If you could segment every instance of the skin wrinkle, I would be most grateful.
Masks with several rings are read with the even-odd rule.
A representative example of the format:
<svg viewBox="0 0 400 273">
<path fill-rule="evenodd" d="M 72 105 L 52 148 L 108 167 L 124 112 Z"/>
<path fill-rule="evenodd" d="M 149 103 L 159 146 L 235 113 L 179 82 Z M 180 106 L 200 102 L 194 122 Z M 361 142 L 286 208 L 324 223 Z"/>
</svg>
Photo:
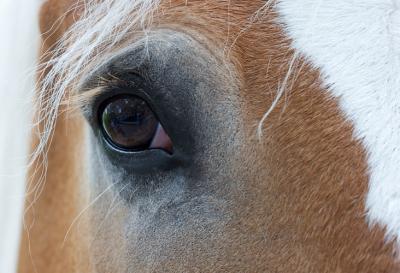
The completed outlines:
<svg viewBox="0 0 400 273">
<path fill-rule="evenodd" d="M 175 210 L 184 225 L 180 226 L 172 220 L 173 210 L 165 205 L 175 193 L 178 200 L 187 198 L 183 189 L 187 182 L 174 177 L 155 176 L 155 180 L 172 180 L 176 183 L 165 184 L 156 194 L 138 200 L 138 204 L 129 206 L 123 201 L 110 212 L 110 207 L 119 191 L 108 191 L 79 222 L 72 231 L 66 247 L 60 248 L 64 235 L 73 220 L 85 206 L 115 179 L 120 180 L 121 171 L 110 167 L 110 162 L 102 153 L 87 124 L 79 114 L 66 120 L 64 115 L 59 115 L 48 155 L 49 164 L 44 192 L 35 204 L 36 215 L 28 214 L 27 220 L 35 219 L 35 224 L 30 231 L 31 251 L 28 251 L 28 237 L 23 235 L 19 272 L 32 272 L 32 260 L 38 272 L 309 272 L 395 272 L 400 269 L 394 261 L 391 243 L 384 244 L 384 231 L 377 228 L 370 229 L 364 219 L 365 192 L 369 189 L 364 148 L 352 138 L 353 128 L 343 117 L 336 102 L 321 88 L 320 75 L 300 58 L 295 70 L 303 67 L 293 82 L 287 101 L 280 100 L 264 124 L 262 142 L 258 140 L 256 134 L 257 125 L 274 99 L 275 92 L 284 78 L 293 53 L 272 11 L 249 26 L 245 22 L 266 3 L 262 1 L 230 1 L 229 14 L 229 38 L 226 21 L 227 1 L 192 1 L 183 5 L 184 1 L 164 1 L 152 22 L 154 29 L 172 29 L 194 38 L 194 51 L 199 44 L 207 48 L 199 54 L 216 62 L 209 68 L 218 70 L 208 84 L 199 87 L 197 100 L 190 101 L 196 117 L 203 115 L 194 131 L 205 152 L 199 154 L 198 163 L 204 171 L 200 178 L 193 175 L 187 180 L 205 186 L 212 184 L 214 188 L 200 187 L 199 195 L 189 196 L 189 202 Z M 43 33 L 51 27 L 58 14 L 62 14 L 75 2 L 49 0 L 42 10 L 41 28 Z M 72 15 L 65 19 L 62 27 L 48 38 L 44 51 L 51 47 L 74 21 Z M 90 153 L 81 166 L 75 158 L 88 151 L 90 146 Z M 228 55 L 219 47 L 234 41 Z M 90 198 L 80 195 L 81 186 L 90 192 Z M 209 86 L 215 86 L 216 93 L 211 93 Z M 233 76 L 238 82 L 237 86 L 230 81 Z M 196 73 L 185 75 L 201 75 L 204 69 Z M 137 248 L 129 248 L 132 241 Z M 94 166 L 105 166 L 99 170 Z M 242 32 L 245 24 L 248 30 Z"/>
</svg>

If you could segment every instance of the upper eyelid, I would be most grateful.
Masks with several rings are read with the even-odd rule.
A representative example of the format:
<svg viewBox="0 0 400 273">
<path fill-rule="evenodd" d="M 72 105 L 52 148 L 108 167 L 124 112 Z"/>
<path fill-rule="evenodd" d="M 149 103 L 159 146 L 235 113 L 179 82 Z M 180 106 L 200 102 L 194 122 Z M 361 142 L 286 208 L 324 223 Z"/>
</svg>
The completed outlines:
<svg viewBox="0 0 400 273">
<path fill-rule="evenodd" d="M 84 111 L 85 112 L 87 111 L 88 105 L 90 105 L 96 98 L 98 96 L 103 93 L 106 88 L 105 86 L 99 86 L 94 88 L 88 89 L 83 92 L 76 92 L 64 99 L 60 105 L 65 106 L 68 112 L 74 112 L 79 109 Z"/>
<path fill-rule="evenodd" d="M 77 91 L 78 96 L 88 93 L 88 97 L 92 97 L 92 93 L 96 93 L 96 89 L 98 93 L 102 93 L 106 92 L 110 90 L 121 88 L 136 88 L 141 85 L 145 82 L 149 82 L 149 77 L 144 73 L 140 73 L 140 71 L 130 69 L 125 71 L 120 70 L 117 75 L 111 72 L 95 74 L 91 76 L 84 80 L 80 87 Z"/>
<path fill-rule="evenodd" d="M 104 102 L 115 96 L 128 94 L 136 96 L 146 101 L 147 101 L 153 112 L 157 112 L 149 92 L 152 88 L 142 79 L 135 78 L 137 80 L 130 79 L 113 77 L 114 81 L 104 81 L 104 79 L 98 80 L 96 84 L 94 80 L 92 80 L 93 88 L 88 87 L 85 89 L 81 89 L 75 96 L 74 108 L 80 110 L 89 122 L 96 124 L 98 123 L 97 116 L 99 110 Z"/>
<path fill-rule="evenodd" d="M 88 105 L 92 103 L 96 100 L 98 96 L 105 95 L 112 92 L 115 92 L 116 89 L 130 88 L 134 88 L 133 82 L 114 75 L 110 73 L 107 73 L 108 78 L 101 76 L 93 76 L 86 80 L 80 89 L 68 98 L 68 105 L 76 108 L 86 109 Z"/>
</svg>

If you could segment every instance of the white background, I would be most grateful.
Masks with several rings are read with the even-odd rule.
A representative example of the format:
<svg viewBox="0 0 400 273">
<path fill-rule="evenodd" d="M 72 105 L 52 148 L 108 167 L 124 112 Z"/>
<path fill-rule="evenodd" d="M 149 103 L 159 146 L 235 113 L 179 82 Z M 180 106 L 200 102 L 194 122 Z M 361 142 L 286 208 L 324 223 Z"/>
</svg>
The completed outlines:
<svg viewBox="0 0 400 273">
<path fill-rule="evenodd" d="M 39 37 L 38 30 L 38 11 L 40 0 L 0 0 L 0 273 L 14 273 L 16 268 L 19 238 L 22 227 L 23 198 L 24 194 L 26 162 L 28 153 L 30 124 L 32 108 L 31 97 L 34 86 L 34 65 L 37 58 Z"/>
</svg>

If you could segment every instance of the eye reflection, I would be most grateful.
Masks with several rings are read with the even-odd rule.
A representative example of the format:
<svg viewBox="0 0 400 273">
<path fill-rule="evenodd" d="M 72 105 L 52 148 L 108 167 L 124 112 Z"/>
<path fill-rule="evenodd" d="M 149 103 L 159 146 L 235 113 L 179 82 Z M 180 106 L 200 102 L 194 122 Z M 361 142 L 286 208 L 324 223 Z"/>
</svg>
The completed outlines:
<svg viewBox="0 0 400 273">
<path fill-rule="evenodd" d="M 132 150 L 143 150 L 149 148 L 150 145 L 160 124 L 157 118 L 146 102 L 140 98 L 133 96 L 126 96 L 122 97 L 118 97 L 108 102 L 101 114 L 101 124 L 107 139 L 120 148 Z"/>
</svg>

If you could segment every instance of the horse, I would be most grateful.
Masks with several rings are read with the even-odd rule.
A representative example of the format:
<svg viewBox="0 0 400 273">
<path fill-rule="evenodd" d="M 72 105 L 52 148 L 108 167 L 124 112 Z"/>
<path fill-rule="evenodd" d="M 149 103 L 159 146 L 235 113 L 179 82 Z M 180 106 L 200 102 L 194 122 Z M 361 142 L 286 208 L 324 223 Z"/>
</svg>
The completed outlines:
<svg viewBox="0 0 400 273">
<path fill-rule="evenodd" d="M 399 107 L 400 27 L 400 2 L 396 0 L 349 1 L 345 0 L 167 0 L 48 0 L 41 5 L 39 20 L 42 43 L 37 72 L 35 128 L 32 133 L 30 170 L 27 181 L 23 231 L 21 237 L 18 267 L 19 273 L 96 272 L 204 272 L 365 272 L 400 272 L 398 257 L 398 236 L 400 232 L 400 189 L 398 182 L 400 155 Z"/>
</svg>

